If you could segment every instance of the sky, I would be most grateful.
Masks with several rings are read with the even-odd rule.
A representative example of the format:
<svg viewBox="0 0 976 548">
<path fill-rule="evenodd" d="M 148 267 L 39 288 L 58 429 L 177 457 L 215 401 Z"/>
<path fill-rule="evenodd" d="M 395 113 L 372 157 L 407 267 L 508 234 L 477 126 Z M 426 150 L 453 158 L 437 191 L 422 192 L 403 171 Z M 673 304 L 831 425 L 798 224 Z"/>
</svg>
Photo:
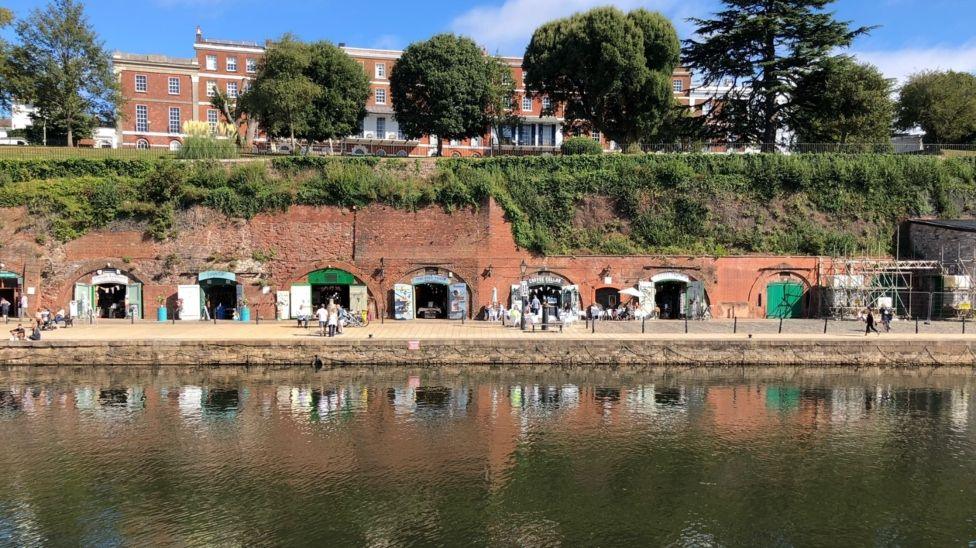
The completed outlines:
<svg viewBox="0 0 976 548">
<path fill-rule="evenodd" d="M 191 57 L 195 29 L 199 24 L 206 37 L 263 42 L 289 31 L 306 40 L 323 39 L 352 46 L 397 49 L 440 32 L 452 32 L 469 36 L 495 54 L 521 55 L 534 29 L 545 21 L 597 6 L 614 5 L 625 10 L 641 7 L 662 12 L 673 21 L 681 38 L 690 38 L 695 28 L 686 18 L 707 16 L 721 7 L 720 0 L 426 0 L 422 3 L 385 0 L 355 2 L 332 0 L 86 0 L 86 9 L 90 20 L 109 50 Z M 831 6 L 839 18 L 860 26 L 879 26 L 868 35 L 857 40 L 849 52 L 877 66 L 889 77 L 899 79 L 923 69 L 951 69 L 976 72 L 976 0 L 838 0 Z M 45 0 L 7 0 L 2 3 L 20 17 L 45 4 Z"/>
</svg>

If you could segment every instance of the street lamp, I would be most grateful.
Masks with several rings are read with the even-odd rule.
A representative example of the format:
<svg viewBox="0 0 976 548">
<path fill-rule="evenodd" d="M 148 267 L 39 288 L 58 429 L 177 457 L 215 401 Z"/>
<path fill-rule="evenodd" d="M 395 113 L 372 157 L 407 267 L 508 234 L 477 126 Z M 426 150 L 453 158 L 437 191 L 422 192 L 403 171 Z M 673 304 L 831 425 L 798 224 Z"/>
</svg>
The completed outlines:
<svg viewBox="0 0 976 548">
<path fill-rule="evenodd" d="M 526 331 L 526 319 L 525 315 L 526 305 L 524 301 L 529 296 L 523 293 L 520 308 L 520 327 L 522 331 Z M 524 287 L 526 273 L 528 266 L 523 258 L 520 264 L 520 272 L 522 284 L 520 287 L 520 292 L 522 292 Z"/>
<path fill-rule="evenodd" d="M 524 259 L 521 261 L 520 268 L 520 272 L 521 278 L 525 278 L 528 266 Z"/>
</svg>

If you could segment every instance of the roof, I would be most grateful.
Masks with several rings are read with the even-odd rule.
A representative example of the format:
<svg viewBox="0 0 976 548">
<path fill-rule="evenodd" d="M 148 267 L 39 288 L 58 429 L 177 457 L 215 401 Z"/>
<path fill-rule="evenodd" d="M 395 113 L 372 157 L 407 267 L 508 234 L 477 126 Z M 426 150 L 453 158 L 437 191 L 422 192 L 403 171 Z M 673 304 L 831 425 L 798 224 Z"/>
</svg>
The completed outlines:
<svg viewBox="0 0 976 548">
<path fill-rule="evenodd" d="M 969 232 L 976 232 L 976 220 L 964 220 L 912 219 L 911 218 L 910 223 L 932 226 L 944 229 Z"/>
<path fill-rule="evenodd" d="M 115 52 L 112 56 L 114 62 L 128 62 L 144 64 L 156 64 L 165 65 L 184 66 L 188 68 L 196 67 L 198 63 L 195 58 L 180 58 L 163 55 L 149 54 L 138 54 L 119 52 Z"/>
</svg>

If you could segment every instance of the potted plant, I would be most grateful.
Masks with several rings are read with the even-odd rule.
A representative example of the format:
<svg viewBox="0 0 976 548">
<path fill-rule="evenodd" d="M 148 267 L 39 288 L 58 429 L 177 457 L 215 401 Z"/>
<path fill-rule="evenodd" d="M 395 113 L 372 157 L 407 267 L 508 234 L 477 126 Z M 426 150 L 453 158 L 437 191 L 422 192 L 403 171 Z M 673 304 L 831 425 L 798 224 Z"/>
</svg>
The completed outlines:
<svg viewBox="0 0 976 548">
<path fill-rule="evenodd" d="M 165 305 L 165 298 L 162 296 L 157 296 L 156 300 L 158 305 L 157 314 L 157 320 L 160 322 L 166 322 L 168 314 L 167 313 L 167 309 Z"/>
</svg>

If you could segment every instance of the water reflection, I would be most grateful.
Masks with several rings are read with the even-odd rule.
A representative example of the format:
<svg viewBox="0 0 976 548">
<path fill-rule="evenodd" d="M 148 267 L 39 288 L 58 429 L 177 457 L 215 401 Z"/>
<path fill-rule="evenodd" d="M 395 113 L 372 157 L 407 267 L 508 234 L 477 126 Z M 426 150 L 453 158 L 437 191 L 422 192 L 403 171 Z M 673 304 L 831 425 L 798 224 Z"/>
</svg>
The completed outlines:
<svg viewBox="0 0 976 548">
<path fill-rule="evenodd" d="M 976 471 L 971 377 L 966 374 L 930 376 L 889 372 L 851 373 L 738 371 L 731 374 L 655 372 L 578 373 L 487 370 L 476 372 L 182 370 L 164 368 L 125 372 L 89 369 L 48 374 L 23 368 L 0 372 L 0 544 L 306 545 L 419 544 L 613 544 L 830 544 L 841 538 L 852 544 L 964 544 L 976 539 L 976 490 L 969 487 Z"/>
</svg>

